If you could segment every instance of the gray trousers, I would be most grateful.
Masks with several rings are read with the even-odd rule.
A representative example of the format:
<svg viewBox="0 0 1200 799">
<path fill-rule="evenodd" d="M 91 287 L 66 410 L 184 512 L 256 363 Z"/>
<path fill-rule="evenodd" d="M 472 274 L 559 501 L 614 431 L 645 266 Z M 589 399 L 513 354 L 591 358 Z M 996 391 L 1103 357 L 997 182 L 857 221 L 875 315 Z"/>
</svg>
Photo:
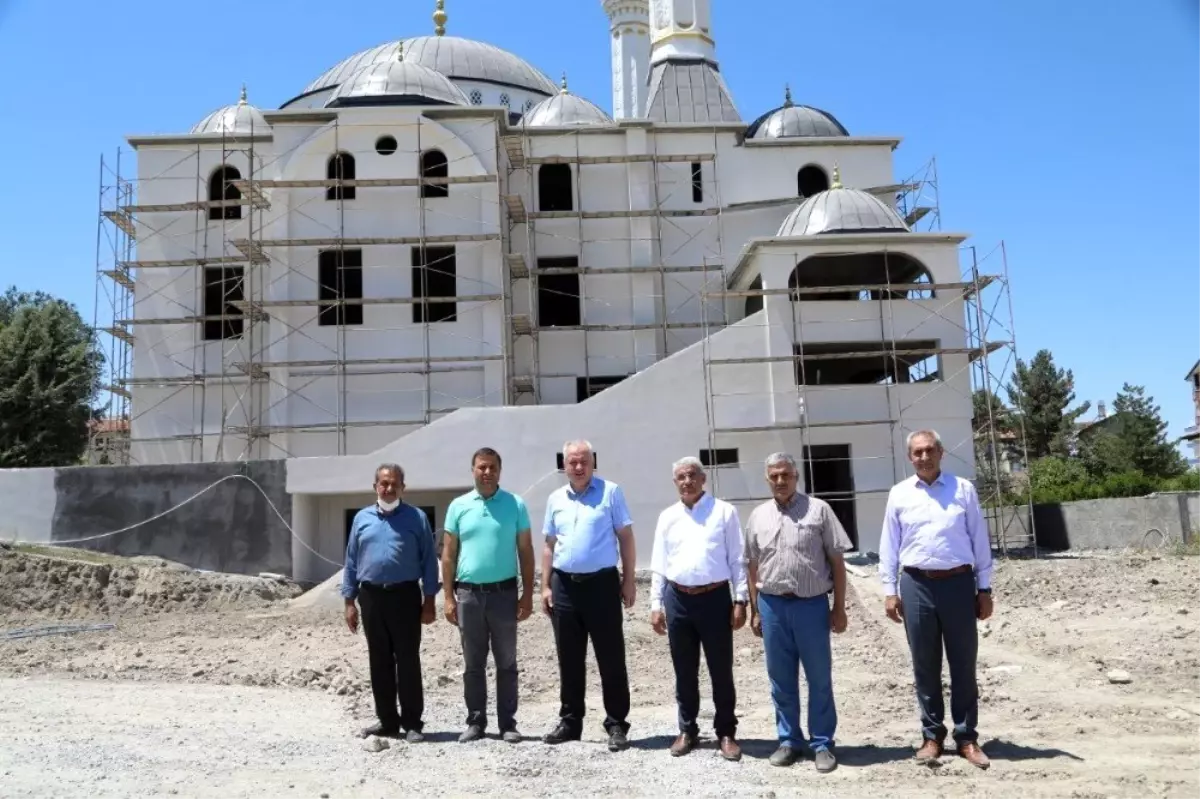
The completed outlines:
<svg viewBox="0 0 1200 799">
<path fill-rule="evenodd" d="M 947 736 L 942 679 L 943 648 L 949 667 L 953 738 L 957 743 L 977 741 L 978 689 L 976 675 L 978 643 L 975 578 L 970 572 L 943 579 L 932 579 L 903 572 L 900 578 L 899 587 L 903 608 L 903 617 L 913 662 L 915 684 L 924 738 L 942 741 Z"/>
<path fill-rule="evenodd" d="M 517 637 L 518 588 L 512 588 L 496 591 L 484 591 L 459 587 L 455 590 L 458 606 L 458 619 L 464 659 L 464 696 L 467 709 L 467 725 L 487 728 L 487 659 L 490 648 L 496 665 L 496 705 L 500 732 L 515 729 L 518 703 Z"/>
</svg>

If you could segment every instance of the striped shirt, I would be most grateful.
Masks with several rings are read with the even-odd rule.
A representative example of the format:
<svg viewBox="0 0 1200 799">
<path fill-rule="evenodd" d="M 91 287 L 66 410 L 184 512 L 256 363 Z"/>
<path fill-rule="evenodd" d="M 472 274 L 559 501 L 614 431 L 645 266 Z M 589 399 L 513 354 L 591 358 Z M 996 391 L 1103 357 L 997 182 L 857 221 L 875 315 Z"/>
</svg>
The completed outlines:
<svg viewBox="0 0 1200 799">
<path fill-rule="evenodd" d="M 745 541 L 747 561 L 757 562 L 758 591 L 772 595 L 794 595 L 805 599 L 828 593 L 834 586 L 829 558 L 852 549 L 851 542 L 830 506 L 823 500 L 796 492 L 784 507 L 773 499 L 754 508 L 747 521 Z"/>
</svg>

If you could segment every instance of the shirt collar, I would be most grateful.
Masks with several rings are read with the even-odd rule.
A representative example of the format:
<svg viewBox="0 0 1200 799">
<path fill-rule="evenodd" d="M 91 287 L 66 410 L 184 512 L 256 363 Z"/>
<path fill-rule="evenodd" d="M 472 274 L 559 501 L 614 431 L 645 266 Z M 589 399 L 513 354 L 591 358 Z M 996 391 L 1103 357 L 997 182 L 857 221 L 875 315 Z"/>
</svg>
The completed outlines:
<svg viewBox="0 0 1200 799">
<path fill-rule="evenodd" d="M 787 511 L 797 508 L 802 500 L 802 493 L 797 489 L 787 503 L 782 505 L 776 500 L 774 500 L 776 507 L 782 510 Z"/>
<path fill-rule="evenodd" d="M 926 483 L 917 475 L 913 475 L 912 480 L 914 486 L 923 487 L 943 486 L 947 485 L 947 480 L 949 476 L 945 470 L 941 470 L 937 478 L 931 483 Z"/>
<path fill-rule="evenodd" d="M 713 502 L 713 498 L 710 492 L 705 490 L 698 501 L 689 509 L 680 499 L 678 502 L 679 507 L 684 511 L 690 513 L 695 513 L 704 509 Z"/>
<path fill-rule="evenodd" d="M 593 488 L 597 486 L 600 479 L 593 475 L 589 482 L 582 491 L 576 492 L 568 481 L 566 488 L 568 496 L 572 498 L 579 498 L 589 493 Z"/>
<path fill-rule="evenodd" d="M 490 498 L 484 498 L 482 494 L 477 489 L 473 489 L 469 492 L 468 497 L 473 500 L 486 501 L 494 499 L 501 494 L 502 488 L 498 486 L 496 490 Z"/>
</svg>

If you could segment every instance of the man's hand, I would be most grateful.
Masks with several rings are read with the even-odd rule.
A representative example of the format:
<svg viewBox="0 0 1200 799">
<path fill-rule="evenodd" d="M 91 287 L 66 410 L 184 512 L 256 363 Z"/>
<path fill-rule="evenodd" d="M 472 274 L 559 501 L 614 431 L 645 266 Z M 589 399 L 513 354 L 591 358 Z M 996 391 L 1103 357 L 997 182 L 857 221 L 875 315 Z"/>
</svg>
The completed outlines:
<svg viewBox="0 0 1200 799">
<path fill-rule="evenodd" d="M 988 619 L 993 614 L 993 599 L 991 593 L 985 592 L 976 594 L 976 613 L 978 620 L 982 621 Z"/>
<path fill-rule="evenodd" d="M 345 604 L 345 620 L 348 628 L 351 633 L 357 633 L 359 622 L 359 615 L 357 607 L 352 600 L 347 600 Z"/>
<path fill-rule="evenodd" d="M 444 616 L 447 621 L 456 627 L 458 626 L 457 601 L 453 596 L 447 596 L 444 601 Z"/>
<path fill-rule="evenodd" d="M 752 612 L 750 620 L 750 627 L 753 634 L 757 637 L 762 638 L 763 636 L 761 616 L 756 612 Z"/>
<path fill-rule="evenodd" d="M 734 631 L 740 630 L 746 624 L 746 608 L 744 605 L 735 603 L 731 611 L 731 626 Z"/>
<path fill-rule="evenodd" d="M 553 602 L 551 587 L 547 586 L 542 589 L 541 595 L 542 597 L 542 606 L 544 614 L 551 617 L 553 610 Z"/>
<path fill-rule="evenodd" d="M 835 606 L 830 610 L 830 624 L 832 632 L 838 634 L 842 633 L 847 629 L 848 623 L 847 613 L 844 606 Z"/>
<path fill-rule="evenodd" d="M 661 636 L 667 633 L 665 614 L 662 610 L 657 610 L 651 612 L 650 619 L 650 624 L 655 633 Z"/>
<path fill-rule="evenodd" d="M 895 622 L 900 623 L 903 617 L 903 607 L 900 597 L 895 595 L 888 595 L 885 600 L 885 612 L 888 618 Z"/>
<path fill-rule="evenodd" d="M 436 612 L 435 599 L 431 596 L 427 596 L 422 607 L 421 622 L 424 626 L 433 624 L 436 618 Z"/>
<path fill-rule="evenodd" d="M 636 600 L 636 594 L 637 592 L 635 578 L 631 575 L 622 580 L 621 595 L 623 603 L 626 608 L 633 608 Z"/>
<path fill-rule="evenodd" d="M 532 597 L 531 592 L 526 592 L 519 598 L 517 613 L 517 621 L 520 622 L 526 620 L 532 615 Z"/>
</svg>

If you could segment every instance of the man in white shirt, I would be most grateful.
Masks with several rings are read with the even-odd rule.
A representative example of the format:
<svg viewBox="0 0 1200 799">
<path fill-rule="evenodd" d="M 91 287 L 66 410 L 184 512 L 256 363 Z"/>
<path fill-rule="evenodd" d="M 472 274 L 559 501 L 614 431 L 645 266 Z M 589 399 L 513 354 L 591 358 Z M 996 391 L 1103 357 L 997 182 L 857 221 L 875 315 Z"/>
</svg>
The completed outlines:
<svg viewBox="0 0 1200 799">
<path fill-rule="evenodd" d="M 714 726 L 720 752 L 726 760 L 740 760 L 741 750 L 736 738 L 736 696 L 733 675 L 733 631 L 745 626 L 748 591 L 742 533 L 735 507 L 705 492 L 706 475 L 698 458 L 686 457 L 673 464 L 673 478 L 681 500 L 661 512 L 655 532 L 652 555 L 651 624 L 656 633 L 668 636 L 675 674 L 680 734 L 669 750 L 673 756 L 686 755 L 696 746 L 699 734 L 698 717 L 700 699 L 698 678 L 701 648 L 707 661 L 715 705 Z"/>
<path fill-rule="evenodd" d="M 885 613 L 892 621 L 904 623 L 911 652 L 924 741 L 916 755 L 918 762 L 934 762 L 942 754 L 945 736 L 942 661 L 943 645 L 949 667 L 951 686 L 951 708 L 957 752 L 977 768 L 988 768 L 989 760 L 977 743 L 978 691 L 976 677 L 978 638 L 976 620 L 988 619 L 992 612 L 990 581 L 993 566 L 989 535 L 974 485 L 939 468 L 945 450 L 936 431 L 922 430 L 908 435 L 907 451 L 917 475 L 900 482 L 890 490 L 882 531 L 879 572 L 886 596 Z"/>
</svg>

